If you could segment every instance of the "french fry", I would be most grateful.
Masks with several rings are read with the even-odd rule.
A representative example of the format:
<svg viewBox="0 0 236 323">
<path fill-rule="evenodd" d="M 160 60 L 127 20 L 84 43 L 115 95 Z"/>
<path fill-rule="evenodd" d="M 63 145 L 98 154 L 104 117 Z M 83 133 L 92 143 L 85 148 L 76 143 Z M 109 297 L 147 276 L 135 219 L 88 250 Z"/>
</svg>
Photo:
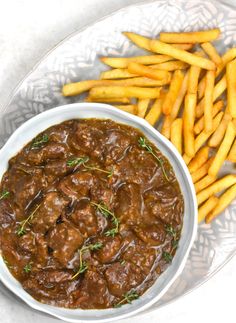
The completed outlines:
<svg viewBox="0 0 236 323">
<path fill-rule="evenodd" d="M 130 62 L 128 65 L 128 71 L 129 73 L 133 73 L 137 75 L 144 76 L 149 78 L 158 80 L 163 79 L 170 79 L 171 76 L 169 72 L 167 71 L 161 70 L 157 70 L 147 66 L 143 65 L 139 63 L 134 62 Z"/>
<path fill-rule="evenodd" d="M 173 58 L 169 56 L 165 55 L 144 55 L 146 56 L 122 57 L 101 57 L 100 60 L 105 64 L 111 67 L 116 68 L 123 69 L 127 68 L 129 63 L 132 62 L 136 62 L 144 65 L 148 65 L 157 64 L 173 60 Z"/>
<path fill-rule="evenodd" d="M 218 76 L 222 71 L 227 64 L 228 63 L 236 58 L 236 47 L 229 49 L 224 55 L 223 53 L 222 60 L 222 64 L 217 67 L 216 76 Z"/>
<path fill-rule="evenodd" d="M 229 62 L 226 66 L 226 70 L 227 88 L 227 99 L 229 111 L 232 117 L 232 118 L 236 118 L 236 59 L 232 60 L 234 61 Z"/>
<path fill-rule="evenodd" d="M 178 115 L 179 111 L 184 100 L 185 95 L 187 92 L 188 83 L 189 73 L 187 72 L 184 77 L 180 90 L 174 104 L 171 112 L 171 116 L 172 120 L 176 119 Z"/>
<path fill-rule="evenodd" d="M 171 141 L 177 149 L 182 156 L 182 134 L 183 122 L 181 118 L 178 118 L 174 120 L 171 125 L 170 135 L 170 139 Z"/>
<path fill-rule="evenodd" d="M 105 71 L 100 74 L 100 79 L 118 79 L 129 78 L 136 77 L 139 75 L 130 73 L 127 69 L 115 69 L 111 70 Z"/>
<path fill-rule="evenodd" d="M 188 52 L 184 50 L 178 49 L 170 45 L 157 40 L 152 40 L 150 43 L 150 47 L 152 51 L 158 53 L 168 55 L 185 62 L 191 65 L 195 65 L 208 70 L 215 70 L 215 63 L 214 63 L 208 59 L 204 58 Z"/>
<path fill-rule="evenodd" d="M 138 110 L 136 105 L 114 105 L 115 107 L 119 109 L 129 113 L 134 114 L 136 115 Z"/>
<path fill-rule="evenodd" d="M 138 102 L 137 106 L 138 116 L 144 118 L 150 102 L 150 99 L 139 99 Z"/>
<path fill-rule="evenodd" d="M 202 43 L 201 46 L 206 53 L 209 57 L 217 66 L 223 63 L 222 59 L 213 45 L 209 42 L 204 42 L 206 43 Z"/>
<path fill-rule="evenodd" d="M 139 47 L 149 51 L 151 51 L 150 47 L 150 43 L 151 39 L 147 37 L 141 36 L 141 35 L 130 32 L 123 32 L 124 35 L 136 45 Z M 172 44 L 172 46 L 178 49 L 187 50 L 191 49 L 192 48 L 194 44 L 188 43 L 180 43 L 182 44 L 177 43 L 176 44 Z"/>
<path fill-rule="evenodd" d="M 194 172 L 202 166 L 208 159 L 209 151 L 209 146 L 208 148 L 207 146 L 200 149 L 195 156 L 191 161 L 188 166 L 189 172 L 192 173 Z"/>
<path fill-rule="evenodd" d="M 154 126 L 156 122 L 157 122 L 161 115 L 162 110 L 162 106 L 164 99 L 164 95 L 161 93 L 160 97 L 157 99 L 155 101 L 147 114 L 145 118 L 152 126 Z"/>
<path fill-rule="evenodd" d="M 198 99 L 200 99 L 204 96 L 206 83 L 206 78 L 204 75 L 198 85 Z"/>
<path fill-rule="evenodd" d="M 208 42 L 214 40 L 218 38 L 220 34 L 220 31 L 217 27 L 216 29 L 208 30 L 193 32 L 161 32 L 160 35 L 160 40 L 167 43 L 199 43 Z"/>
<path fill-rule="evenodd" d="M 212 134 L 216 129 L 220 123 L 223 116 L 223 112 L 219 112 L 215 117 L 213 120 L 213 127 L 211 132 L 205 132 L 204 130 L 196 137 L 195 142 L 195 154 L 201 147 L 201 146 L 205 144 L 205 143 Z"/>
<path fill-rule="evenodd" d="M 194 184 L 195 189 L 196 193 L 200 192 L 201 191 L 207 187 L 214 182 L 215 182 L 216 178 L 216 177 L 211 176 L 207 175 L 206 176 L 201 179 L 201 180 Z"/>
<path fill-rule="evenodd" d="M 218 173 L 227 156 L 229 152 L 236 135 L 236 130 L 232 122 L 229 122 L 226 131 L 224 138 L 220 146 L 212 163 L 208 171 L 208 174 L 211 176 L 216 176 Z"/>
<path fill-rule="evenodd" d="M 189 70 L 188 85 L 188 92 L 189 94 L 193 94 L 197 93 L 198 83 L 199 76 L 201 71 L 201 68 L 197 66 L 192 65 Z"/>
<path fill-rule="evenodd" d="M 198 210 L 198 221 L 199 223 L 203 221 L 208 215 L 216 206 L 219 200 L 216 196 L 213 195 L 203 204 L 202 205 Z"/>
<path fill-rule="evenodd" d="M 170 115 L 166 115 L 163 122 L 161 130 L 162 135 L 166 137 L 168 139 L 170 139 L 171 124 L 172 122 Z"/>
<path fill-rule="evenodd" d="M 215 71 L 207 71 L 206 76 L 206 83 L 204 99 L 204 128 L 206 132 L 208 132 L 212 130 L 213 124 L 213 95 L 215 79 Z"/>
<path fill-rule="evenodd" d="M 171 81 L 168 93 L 166 94 L 162 109 L 164 114 L 168 115 L 169 113 L 170 115 L 173 106 L 178 96 L 182 83 L 184 78 L 184 74 L 179 70 L 175 70 L 174 74 Z"/>
<path fill-rule="evenodd" d="M 87 102 L 96 102 L 100 103 L 98 102 L 105 103 L 120 103 L 127 104 L 131 103 L 131 102 L 130 98 L 110 98 L 102 99 L 92 98 L 88 96 L 85 100 Z"/>
<path fill-rule="evenodd" d="M 224 193 L 220 196 L 217 204 L 211 213 L 209 213 L 206 217 L 206 223 L 209 223 L 226 208 L 236 197 L 236 185 L 233 185 Z"/>
<path fill-rule="evenodd" d="M 229 123 L 232 119 L 231 115 L 227 113 L 225 113 L 221 122 L 211 137 L 208 142 L 208 145 L 211 147 L 217 147 L 222 141 L 224 137 L 227 127 Z"/>
<path fill-rule="evenodd" d="M 124 35 L 136 45 L 141 48 L 146 50 L 151 51 L 150 44 L 151 39 L 132 32 L 123 32 L 123 36 Z"/>
<path fill-rule="evenodd" d="M 229 187 L 235 184 L 236 182 L 236 175 L 227 175 L 222 178 L 218 180 L 205 189 L 198 193 L 197 196 L 198 205 L 202 204 L 204 201 L 208 199 L 211 195 L 216 194 Z"/>
<path fill-rule="evenodd" d="M 202 117 L 195 123 L 194 128 L 194 132 L 195 134 L 199 134 L 204 128 L 204 116 Z M 213 115 L 212 114 L 213 118 L 217 115 L 216 114 L 222 110 L 224 106 L 224 101 L 222 100 L 220 100 L 216 102 L 213 106 L 213 113 L 212 111 Z"/>
<path fill-rule="evenodd" d="M 176 43 L 173 43 L 172 46 L 174 46 L 176 48 L 184 50 L 189 50 L 193 48 L 194 46 L 194 44 L 188 43 L 180 43 L 182 44 L 178 43 L 180 44 Z"/>
<path fill-rule="evenodd" d="M 213 161 L 214 157 L 211 157 L 207 162 L 194 172 L 191 175 L 193 183 L 196 183 L 197 182 L 207 174 L 212 161 Z"/>
<path fill-rule="evenodd" d="M 214 88 L 213 95 L 213 102 L 214 102 L 223 94 L 226 89 L 227 85 L 226 80 L 226 76 L 224 75 L 216 84 Z M 198 104 L 196 108 L 196 117 L 199 118 L 204 114 L 204 98 L 202 98 L 202 99 Z"/>
<path fill-rule="evenodd" d="M 194 124 L 195 115 L 196 101 L 196 94 L 187 94 L 185 98 L 184 112 L 183 117 L 183 125 L 184 145 L 184 150 L 186 155 L 192 158 L 195 154 L 194 143 L 194 134 L 193 130 Z"/>
<path fill-rule="evenodd" d="M 137 77 L 128 79 L 120 80 L 92 80 L 82 81 L 74 83 L 70 83 L 63 86 L 62 90 L 62 94 L 65 96 L 71 96 L 78 95 L 86 91 L 88 91 L 92 88 L 103 86 L 126 86 L 155 87 L 164 85 L 169 83 L 171 81 L 166 79 L 160 80 L 155 80 L 144 77 Z"/>
<path fill-rule="evenodd" d="M 193 157 L 190 157 L 185 154 L 184 153 L 183 158 L 184 160 L 186 165 L 188 165 L 192 158 Z"/>
<path fill-rule="evenodd" d="M 186 69 L 190 66 L 186 63 L 181 61 L 168 61 L 163 63 L 151 65 L 152 68 L 165 71 L 174 71 L 180 69 Z"/>
<path fill-rule="evenodd" d="M 232 162 L 235 163 L 236 163 L 236 138 L 232 146 L 228 156 L 227 159 Z"/>
<path fill-rule="evenodd" d="M 102 98 L 123 97 L 136 97 L 140 99 L 151 99 L 156 98 L 160 96 L 160 88 L 145 88 L 139 87 L 119 86 L 110 86 L 104 87 L 96 87 L 91 89 L 89 94 L 91 97 Z"/>
</svg>

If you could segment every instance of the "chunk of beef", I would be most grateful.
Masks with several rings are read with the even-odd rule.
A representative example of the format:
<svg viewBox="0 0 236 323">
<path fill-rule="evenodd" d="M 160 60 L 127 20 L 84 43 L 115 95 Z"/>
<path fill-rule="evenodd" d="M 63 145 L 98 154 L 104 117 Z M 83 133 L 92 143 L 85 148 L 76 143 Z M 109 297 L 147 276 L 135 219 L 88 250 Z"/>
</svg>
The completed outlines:
<svg viewBox="0 0 236 323">
<path fill-rule="evenodd" d="M 112 299 L 110 295 L 108 290 L 106 281 L 101 274 L 95 271 L 89 270 L 85 273 L 84 279 L 83 279 L 78 291 L 74 294 L 74 298 L 77 299 L 75 305 L 83 309 L 84 308 L 96 309 L 109 307 Z"/>
<path fill-rule="evenodd" d="M 32 254 L 36 253 L 37 249 L 36 242 L 36 237 L 34 233 L 35 232 L 29 231 L 24 235 L 20 237 L 19 238 L 18 243 L 19 243 L 18 247 L 24 252 L 31 254 Z"/>
<path fill-rule="evenodd" d="M 39 149 L 34 149 L 30 150 L 27 157 L 29 162 L 34 165 L 40 165 L 50 160 L 52 160 L 64 158 L 67 156 L 67 148 L 65 144 L 53 143 L 48 143 L 47 145 Z"/>
<path fill-rule="evenodd" d="M 106 161 L 105 161 L 107 165 L 114 164 L 114 162 L 122 160 L 126 154 L 126 153 L 130 146 L 130 138 L 128 138 L 126 133 L 122 130 L 114 130 L 108 132 L 106 137 L 105 140 L 106 144 L 104 153 Z"/>
<path fill-rule="evenodd" d="M 158 219 L 159 219 L 165 223 L 173 223 L 173 221 L 178 224 L 180 224 L 182 220 L 183 212 L 183 199 L 180 193 L 179 188 L 176 184 L 166 186 L 166 185 L 151 191 L 147 191 L 145 194 L 145 204 L 148 204 L 150 212 Z"/>
<path fill-rule="evenodd" d="M 155 224 L 145 225 L 134 227 L 134 230 L 137 235 L 141 240 L 150 245 L 157 246 L 161 244 L 165 241 L 166 233 L 164 225 L 160 222 L 161 223 Z"/>
<path fill-rule="evenodd" d="M 96 182 L 94 176 L 88 172 L 86 172 L 80 171 L 66 177 L 62 180 L 60 182 L 58 186 L 58 188 L 63 194 L 72 199 L 79 199 L 79 198 L 88 196 L 88 194 L 91 188 L 95 183 Z"/>
<path fill-rule="evenodd" d="M 4 228 L 4 229 L 6 228 L 15 222 L 16 216 L 15 212 L 11 205 L 10 201 L 7 199 L 5 200 L 1 200 L 0 203 L 0 227 Z"/>
<path fill-rule="evenodd" d="M 113 238 L 114 237 L 103 237 L 99 239 L 99 242 L 101 242 L 103 246 L 102 247 L 102 248 L 95 253 L 94 256 L 97 259 L 102 263 L 109 263 L 114 261 L 119 255 L 121 246 L 122 246 L 122 240 L 121 236 L 117 235 Z"/>
<path fill-rule="evenodd" d="M 136 287 L 141 284 L 141 283 L 145 277 L 145 276 L 142 271 L 141 268 L 130 262 L 126 261 L 123 265 L 119 262 L 114 263 L 106 270 L 105 275 L 110 293 L 118 297 L 121 297 L 131 289 Z"/>
<path fill-rule="evenodd" d="M 51 227 L 54 225 L 59 217 L 63 212 L 68 202 L 65 198 L 61 197 L 57 192 L 50 192 L 48 193 L 47 193 L 42 202 L 39 208 L 31 221 L 32 225 L 33 225 L 34 231 L 44 233 Z"/>
<path fill-rule="evenodd" d="M 70 216 L 70 218 L 73 222 L 79 229 L 85 238 L 87 238 L 96 234 L 100 231 L 97 219 L 97 216 L 95 215 L 95 211 L 94 207 L 90 204 L 89 200 L 85 199 L 81 199 L 76 206 L 74 211 L 73 212 Z"/>
<path fill-rule="evenodd" d="M 51 182 L 57 178 L 67 174 L 69 170 L 67 165 L 66 160 L 53 160 L 55 161 L 50 161 L 45 165 L 44 170 L 46 176 L 48 181 Z"/>
<path fill-rule="evenodd" d="M 69 261 L 73 258 L 74 254 L 82 245 L 84 240 L 82 235 L 78 229 L 77 229 L 72 225 L 68 223 L 62 223 L 57 225 L 49 232 L 49 233 L 47 237 L 49 247 L 53 249 L 53 255 L 62 265 L 66 267 Z"/>
<path fill-rule="evenodd" d="M 143 243 L 140 241 L 135 241 L 135 243 L 129 245 L 122 256 L 122 257 L 125 261 L 129 261 L 141 268 L 142 271 L 147 275 L 150 271 L 156 259 L 156 258 L 160 258 L 161 254 L 161 252 L 147 246 Z"/>
<path fill-rule="evenodd" d="M 104 132 L 97 127 L 92 125 L 88 126 L 90 125 L 83 123 L 78 123 L 76 132 L 69 136 L 68 141 L 71 146 L 78 151 L 83 152 L 86 156 L 87 154 L 91 157 L 94 157 L 101 161 L 103 160 Z"/>
<path fill-rule="evenodd" d="M 142 222 L 142 196 L 141 194 L 139 185 L 132 183 L 124 183 L 118 190 L 116 194 L 115 211 L 116 216 L 123 222 L 124 222 L 131 225 L 138 224 L 141 220 Z"/>
<path fill-rule="evenodd" d="M 31 175 L 22 172 L 16 169 L 12 169 L 5 178 L 5 182 L 9 190 L 12 195 L 12 202 L 17 204 L 20 208 L 24 209 L 30 202 L 41 190 L 47 186 L 47 183 L 44 175 L 42 169 L 35 168 L 31 170 Z"/>
</svg>

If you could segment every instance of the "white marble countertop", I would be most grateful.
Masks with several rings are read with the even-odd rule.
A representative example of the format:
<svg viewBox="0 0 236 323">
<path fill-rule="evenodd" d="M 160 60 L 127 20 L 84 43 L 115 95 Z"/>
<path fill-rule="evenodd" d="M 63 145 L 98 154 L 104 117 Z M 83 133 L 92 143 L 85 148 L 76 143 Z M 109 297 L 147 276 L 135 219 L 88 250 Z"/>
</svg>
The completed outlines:
<svg viewBox="0 0 236 323">
<path fill-rule="evenodd" d="M 43 55 L 67 35 L 96 20 L 126 5 L 142 2 L 137 0 L 42 0 L 38 1 L 26 0 L 10 0 L 6 1 L 0 0 L 0 108 L 6 104 L 12 91 L 18 83 L 31 69 Z M 137 318 L 123 320 L 122 323 L 134 323 L 138 321 L 146 323 L 177 323 L 194 323 L 212 321 L 216 323 L 224 321 L 230 323 L 235 321 L 235 302 L 234 291 L 236 284 L 236 257 L 213 278 L 194 292 L 169 305 L 149 314 L 141 315 Z M 14 298 L 0 292 L 0 323 L 22 323 L 29 322 L 40 323 L 61 322 L 33 311 Z"/>
</svg>

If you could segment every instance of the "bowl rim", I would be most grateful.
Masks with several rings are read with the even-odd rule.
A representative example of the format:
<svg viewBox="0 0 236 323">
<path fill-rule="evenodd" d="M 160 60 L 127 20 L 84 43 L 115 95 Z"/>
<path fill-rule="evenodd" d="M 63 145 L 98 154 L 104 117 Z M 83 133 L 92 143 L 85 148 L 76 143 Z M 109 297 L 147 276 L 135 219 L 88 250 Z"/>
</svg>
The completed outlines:
<svg viewBox="0 0 236 323">
<path fill-rule="evenodd" d="M 143 311 L 152 305 L 164 295 L 176 279 L 181 273 L 186 263 L 188 255 L 194 241 L 197 231 L 197 203 L 195 191 L 189 171 L 182 157 L 172 143 L 149 124 L 146 120 L 118 109 L 108 104 L 98 103 L 74 103 L 56 107 L 40 113 L 26 121 L 21 126 L 17 128 L 9 138 L 0 151 L 0 157 L 7 161 L 13 156 L 11 147 L 15 147 L 15 142 L 19 141 L 20 135 L 26 130 L 31 127 L 32 133 L 31 139 L 27 139 L 21 147 L 16 150 L 18 151 L 39 133 L 49 127 L 67 120 L 76 119 L 75 117 L 65 118 L 63 112 L 68 113 L 75 109 L 78 114 L 77 119 L 84 119 L 80 115 L 81 111 L 85 110 L 90 112 L 93 116 L 93 118 L 104 119 L 104 117 L 97 117 L 96 112 L 105 114 L 107 119 L 115 120 L 113 114 L 127 121 L 127 123 L 114 120 L 119 123 L 129 124 L 128 120 L 137 125 L 138 130 L 141 127 L 144 132 L 145 137 L 150 137 L 149 133 L 169 149 L 174 156 L 186 179 L 190 195 L 192 199 L 192 208 L 193 214 L 191 214 L 192 222 L 192 233 L 184 254 L 178 267 L 174 274 L 163 289 L 159 292 L 157 296 L 150 299 L 146 304 L 142 305 L 136 309 L 132 310 L 133 304 L 122 306 L 122 309 L 129 305 L 130 311 L 113 316 L 109 316 L 114 309 L 95 310 L 67 309 L 45 304 L 36 300 L 25 291 L 17 280 L 12 276 L 2 258 L 0 256 L 0 279 L 5 286 L 32 308 L 69 322 L 82 322 L 80 320 L 92 322 L 106 322 L 129 317 Z M 48 126 L 43 127 L 42 130 L 33 134 L 35 130 L 31 125 L 45 121 L 50 122 L 54 115 L 61 116 L 61 121 L 57 122 L 53 122 Z M 79 318 L 79 312 L 92 312 L 94 314 L 94 319 L 83 318 Z M 78 318 L 70 318 L 66 317 L 66 313 L 78 311 Z M 8 162 L 4 172 L 0 167 L 0 180 L 8 167 Z M 105 316 L 97 317 L 96 312 L 103 312 Z M 14 288 L 13 283 L 20 285 L 18 289 Z M 135 302 L 138 302 L 142 297 L 154 284 Z M 162 277 L 167 270 L 160 276 Z M 169 161 L 172 166 L 173 162 Z M 168 268 L 173 266 L 172 263 Z M 118 312 L 119 308 L 114 311 Z M 164 155 L 163 151 L 160 149 Z M 29 296 L 28 298 L 25 294 Z"/>
</svg>

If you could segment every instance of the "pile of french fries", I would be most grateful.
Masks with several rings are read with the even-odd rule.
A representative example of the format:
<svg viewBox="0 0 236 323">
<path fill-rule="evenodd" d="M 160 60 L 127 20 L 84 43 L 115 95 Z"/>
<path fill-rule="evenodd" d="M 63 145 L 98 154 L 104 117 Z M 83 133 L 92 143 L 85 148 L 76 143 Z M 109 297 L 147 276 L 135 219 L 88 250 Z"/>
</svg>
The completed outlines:
<svg viewBox="0 0 236 323">
<path fill-rule="evenodd" d="M 73 96 L 89 91 L 86 101 L 110 103 L 118 108 L 146 119 L 152 125 L 161 125 L 161 133 L 175 145 L 188 167 L 195 187 L 199 209 L 199 222 L 205 220 L 207 224 L 223 211 L 236 197 L 236 174 L 227 174 L 222 177 L 218 174 L 226 160 L 235 164 L 236 158 L 236 48 L 229 49 L 221 57 L 212 43 L 220 36 L 219 28 L 205 31 L 178 33 L 161 32 L 159 39 L 152 39 L 130 32 L 124 32 L 125 36 L 137 46 L 148 51 L 148 55 L 132 57 L 102 57 L 100 61 L 113 68 L 101 73 L 99 80 L 90 80 L 67 84 L 63 86 L 62 92 L 64 96 Z"/>
</svg>

